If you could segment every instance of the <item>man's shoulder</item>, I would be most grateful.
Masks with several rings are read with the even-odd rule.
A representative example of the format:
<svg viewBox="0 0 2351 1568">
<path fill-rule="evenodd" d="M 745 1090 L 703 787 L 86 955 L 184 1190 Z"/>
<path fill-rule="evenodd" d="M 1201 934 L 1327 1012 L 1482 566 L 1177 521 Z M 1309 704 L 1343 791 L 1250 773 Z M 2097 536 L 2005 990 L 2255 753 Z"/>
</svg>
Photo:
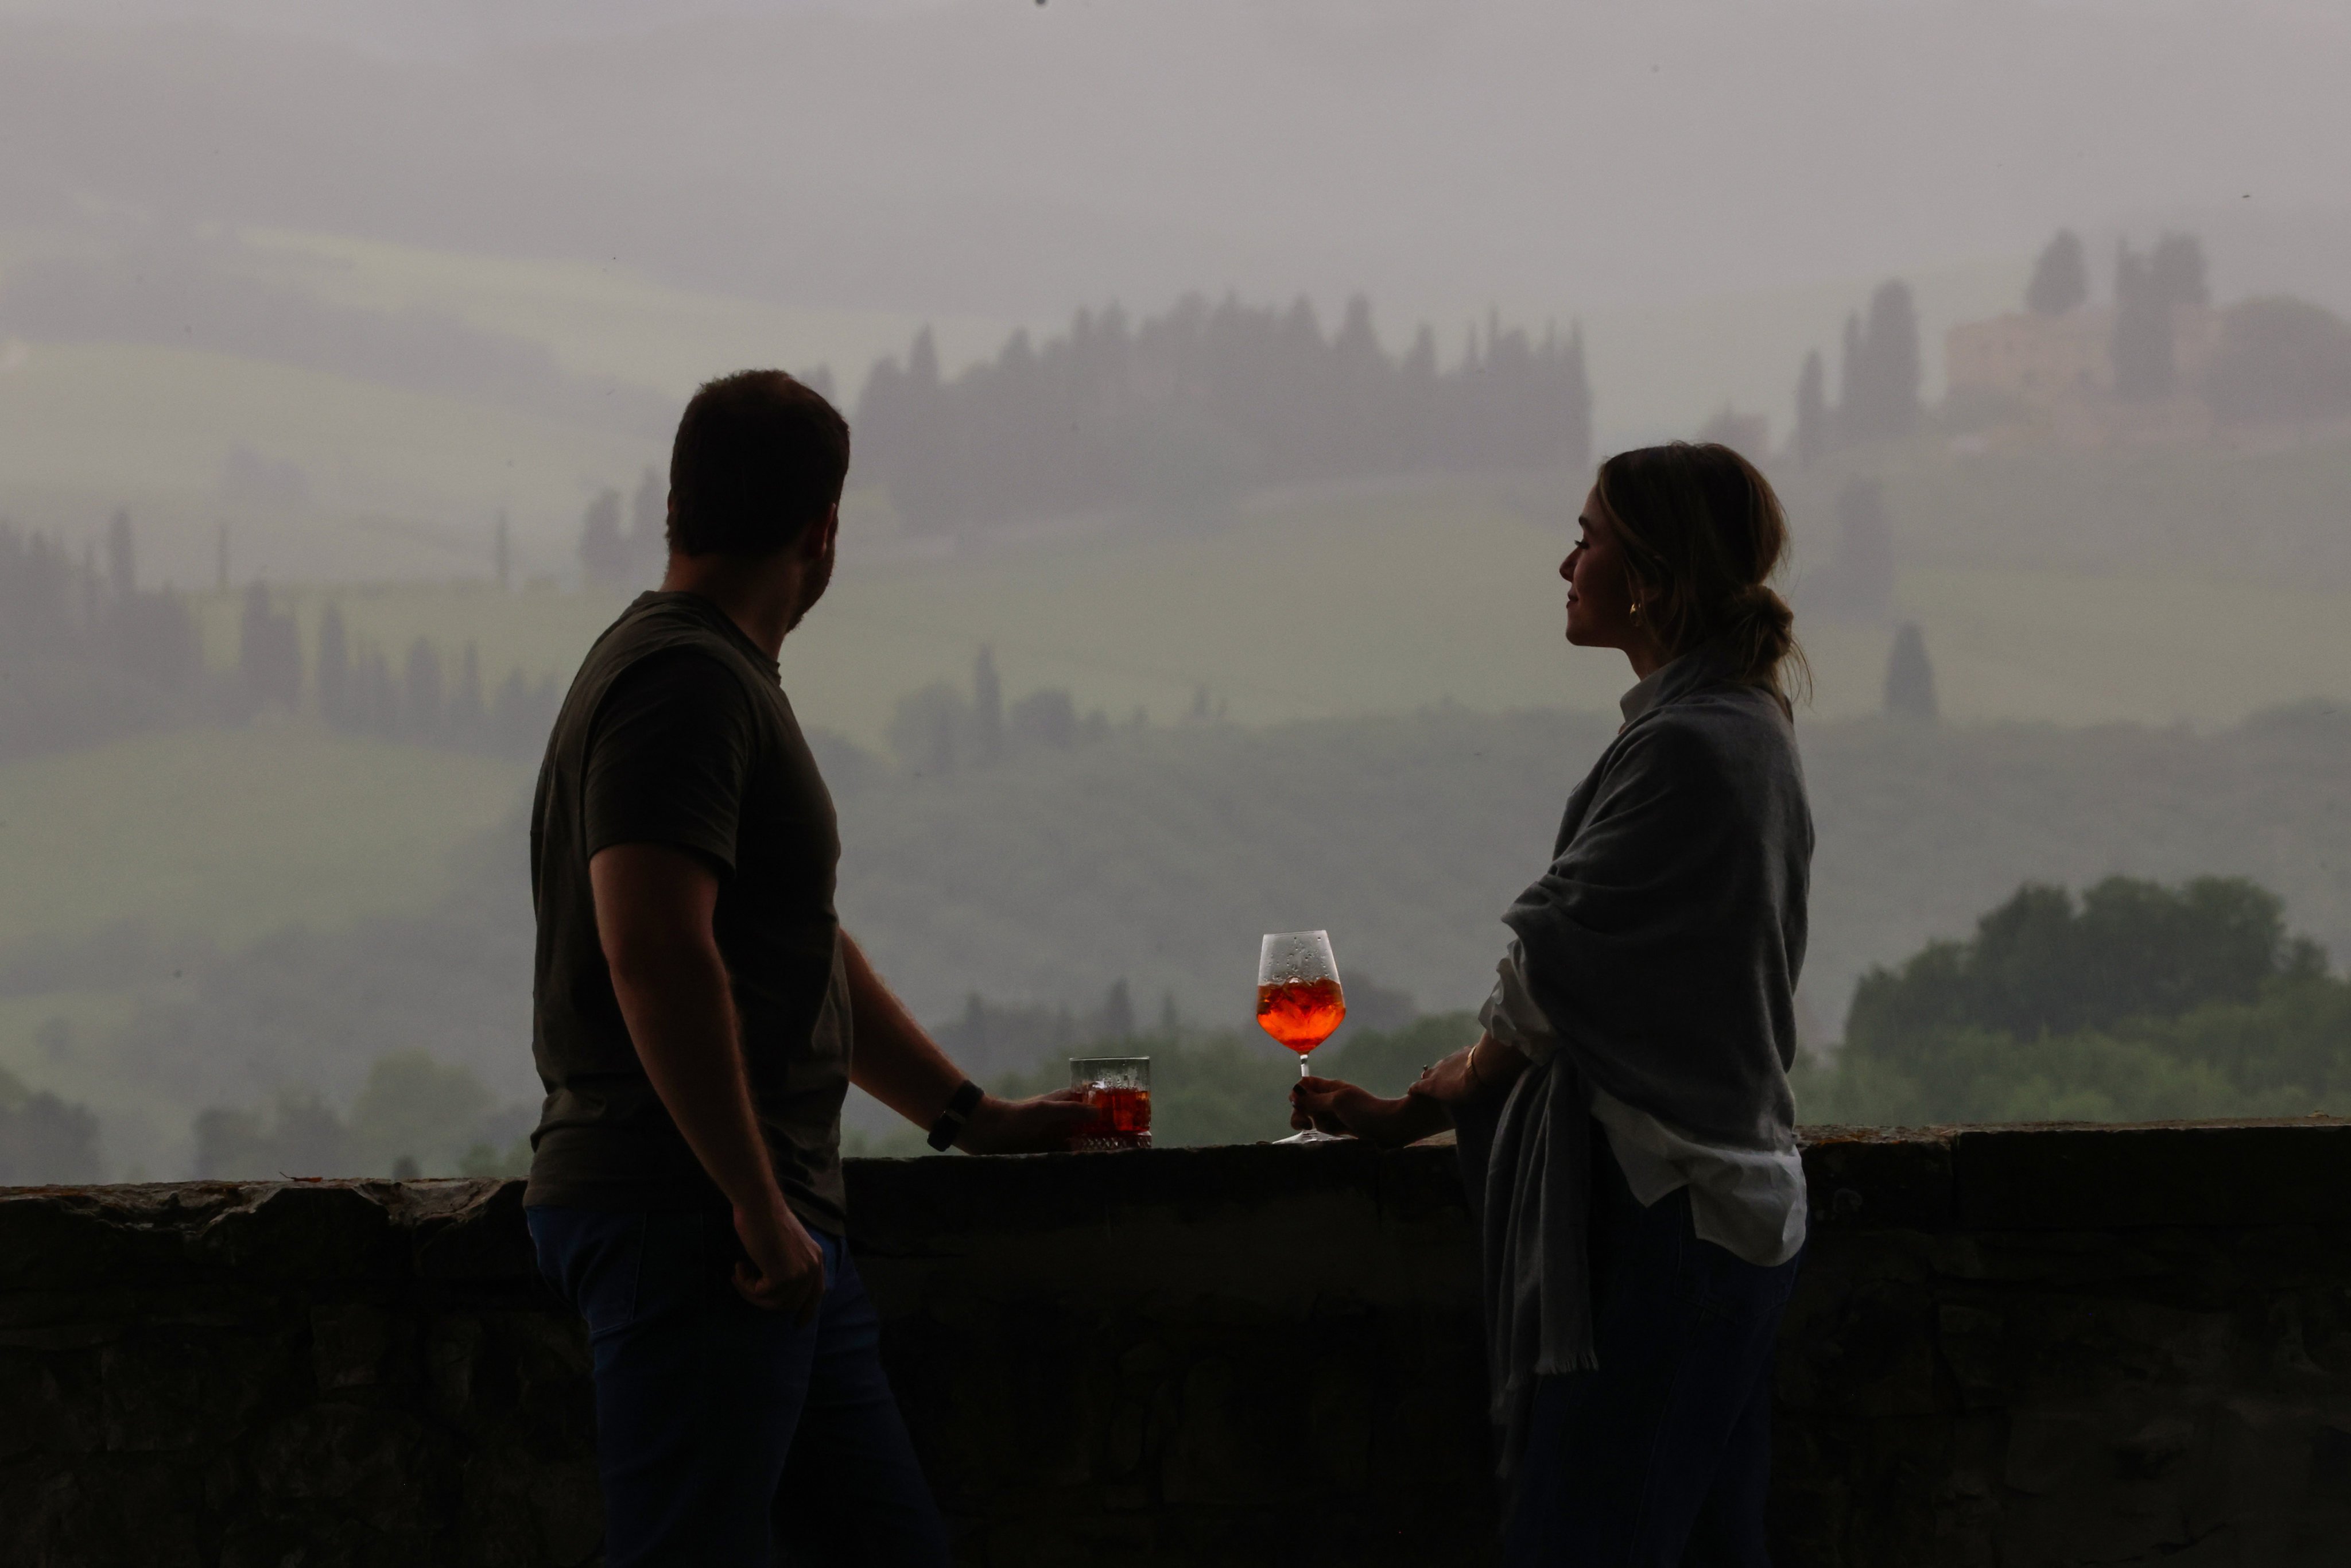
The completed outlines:
<svg viewBox="0 0 2351 1568">
<path fill-rule="evenodd" d="M 649 592 L 632 603 L 599 638 L 589 657 L 591 663 L 603 662 L 622 667 L 669 649 L 695 650 L 707 653 L 723 664 L 750 666 L 754 662 L 725 627 L 716 608 L 688 594 Z"/>
<path fill-rule="evenodd" d="M 585 671 L 600 692 L 651 683 L 685 694 L 703 690 L 715 697 L 739 694 L 779 699 L 781 694 L 771 669 L 763 668 L 724 627 L 716 623 L 709 610 L 679 594 L 647 595 L 633 605 L 601 635 L 586 661 Z"/>
</svg>

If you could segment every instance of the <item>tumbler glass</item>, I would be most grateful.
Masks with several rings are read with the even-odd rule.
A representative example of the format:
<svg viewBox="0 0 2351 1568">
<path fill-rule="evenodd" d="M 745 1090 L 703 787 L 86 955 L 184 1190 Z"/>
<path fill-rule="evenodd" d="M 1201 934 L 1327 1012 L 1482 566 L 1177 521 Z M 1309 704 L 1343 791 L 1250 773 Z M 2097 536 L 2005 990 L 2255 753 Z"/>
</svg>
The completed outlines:
<svg viewBox="0 0 2351 1568">
<path fill-rule="evenodd" d="M 1150 1058 L 1071 1059 L 1071 1088 L 1081 1092 L 1093 1117 L 1071 1145 L 1078 1150 L 1097 1152 L 1150 1147 L 1151 1144 L 1150 1119 Z"/>
</svg>

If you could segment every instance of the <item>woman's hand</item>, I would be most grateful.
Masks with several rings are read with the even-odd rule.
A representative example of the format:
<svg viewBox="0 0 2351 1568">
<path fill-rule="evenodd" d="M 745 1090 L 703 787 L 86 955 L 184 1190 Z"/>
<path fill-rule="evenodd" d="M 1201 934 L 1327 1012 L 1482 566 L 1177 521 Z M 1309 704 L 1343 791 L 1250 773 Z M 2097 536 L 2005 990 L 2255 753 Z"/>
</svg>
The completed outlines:
<svg viewBox="0 0 2351 1568">
<path fill-rule="evenodd" d="M 1508 1086 L 1525 1067 L 1525 1058 L 1487 1034 L 1474 1044 L 1427 1067 L 1408 1092 L 1408 1098 L 1426 1100 L 1441 1106 L 1449 1106 L 1478 1099 Z"/>
<path fill-rule="evenodd" d="M 1410 1095 L 1395 1099 L 1382 1099 L 1357 1086 L 1340 1081 L 1309 1077 L 1301 1080 L 1290 1094 L 1292 1128 L 1353 1135 L 1382 1147 L 1399 1147 L 1444 1129 L 1449 1122 L 1440 1106 Z"/>
</svg>

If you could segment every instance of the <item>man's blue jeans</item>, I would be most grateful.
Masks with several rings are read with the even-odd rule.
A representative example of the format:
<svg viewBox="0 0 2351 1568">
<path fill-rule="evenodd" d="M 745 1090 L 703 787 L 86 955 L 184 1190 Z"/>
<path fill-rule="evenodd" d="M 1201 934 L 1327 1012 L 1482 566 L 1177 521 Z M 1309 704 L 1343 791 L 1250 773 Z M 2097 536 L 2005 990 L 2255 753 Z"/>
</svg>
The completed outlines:
<svg viewBox="0 0 2351 1568">
<path fill-rule="evenodd" d="M 1775 1333 L 1802 1260 L 1760 1268 L 1695 1235 L 1687 1188 L 1644 1208 L 1634 1197 L 1596 1124 L 1591 1228 L 1596 1369 L 1540 1380 L 1522 1469 L 1506 1528 L 1504 1558 L 1510 1568 L 1766 1568 L 1765 1515 L 1770 1468 L 1770 1371 Z"/>
<path fill-rule="evenodd" d="M 805 1326 L 743 1301 L 730 1282 L 739 1247 L 726 1215 L 533 1207 L 527 1214 L 541 1271 L 589 1323 L 596 1400 L 599 1465 L 606 1512 L 606 1568 L 769 1568 L 773 1563 L 937 1567 L 948 1562 L 945 1531 L 878 1357 L 879 1317 L 841 1241 L 813 1231 L 827 1259 L 828 1288 L 815 1320 Z"/>
</svg>

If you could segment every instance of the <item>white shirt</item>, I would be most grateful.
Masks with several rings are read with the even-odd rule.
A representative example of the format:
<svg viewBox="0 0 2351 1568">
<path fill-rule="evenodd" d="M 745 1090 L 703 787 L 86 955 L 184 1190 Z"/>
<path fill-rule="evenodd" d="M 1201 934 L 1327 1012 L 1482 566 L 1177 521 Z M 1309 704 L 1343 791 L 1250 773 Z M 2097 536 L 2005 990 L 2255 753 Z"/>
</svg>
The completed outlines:
<svg viewBox="0 0 2351 1568">
<path fill-rule="evenodd" d="M 1696 1236 L 1723 1247 L 1750 1264 L 1770 1268 L 1785 1262 L 1801 1249 L 1807 1233 L 1807 1191 L 1800 1152 L 1771 1153 L 1705 1144 L 1593 1087 L 1591 1112 L 1608 1130 L 1610 1144 L 1633 1195 L 1646 1207 L 1680 1187 L 1688 1186 Z M 1480 1011 L 1480 1022 L 1495 1040 L 1539 1063 L 1559 1048 L 1558 1038 L 1525 985 L 1522 946 L 1514 939 L 1498 967 L 1498 984 Z"/>
</svg>

